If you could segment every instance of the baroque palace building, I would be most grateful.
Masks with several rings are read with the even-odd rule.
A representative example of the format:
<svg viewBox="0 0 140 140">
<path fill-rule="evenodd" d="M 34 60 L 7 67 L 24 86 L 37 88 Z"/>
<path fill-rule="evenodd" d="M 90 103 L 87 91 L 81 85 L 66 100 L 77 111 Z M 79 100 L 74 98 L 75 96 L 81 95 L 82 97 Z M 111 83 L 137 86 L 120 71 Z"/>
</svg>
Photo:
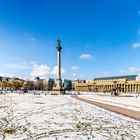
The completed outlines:
<svg viewBox="0 0 140 140">
<path fill-rule="evenodd" d="M 122 76 L 106 77 L 95 78 L 92 80 L 87 81 L 85 80 L 77 80 L 75 83 L 75 90 L 78 91 L 87 91 L 104 92 L 112 92 L 114 88 L 115 89 L 117 90 L 115 91 L 122 92 L 140 92 L 140 80 L 138 79 L 138 75 L 128 75 L 126 76 Z"/>
</svg>

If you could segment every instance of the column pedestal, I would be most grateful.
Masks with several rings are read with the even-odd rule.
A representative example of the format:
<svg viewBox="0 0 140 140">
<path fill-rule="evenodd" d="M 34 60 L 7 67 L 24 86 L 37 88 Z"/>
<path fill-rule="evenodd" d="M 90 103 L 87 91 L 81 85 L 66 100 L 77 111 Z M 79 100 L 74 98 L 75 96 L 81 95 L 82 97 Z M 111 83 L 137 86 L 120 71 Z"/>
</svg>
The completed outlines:
<svg viewBox="0 0 140 140">
<path fill-rule="evenodd" d="M 61 79 L 57 79 L 54 87 L 53 86 L 52 95 L 58 95 L 63 94 L 63 89 L 62 91 L 61 86 L 62 82 Z"/>
</svg>

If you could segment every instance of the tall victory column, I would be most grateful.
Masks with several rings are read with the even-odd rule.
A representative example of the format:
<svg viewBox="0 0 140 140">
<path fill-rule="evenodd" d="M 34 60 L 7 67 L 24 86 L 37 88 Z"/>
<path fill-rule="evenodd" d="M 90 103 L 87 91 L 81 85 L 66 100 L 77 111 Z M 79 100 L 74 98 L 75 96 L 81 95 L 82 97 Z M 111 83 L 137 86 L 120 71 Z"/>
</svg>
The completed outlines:
<svg viewBox="0 0 140 140">
<path fill-rule="evenodd" d="M 62 48 L 61 45 L 61 41 L 59 38 L 57 41 L 57 48 L 56 46 L 57 50 L 57 77 L 55 86 L 53 87 L 52 94 L 55 95 L 63 94 L 62 84 L 61 75 L 61 52 Z"/>
<path fill-rule="evenodd" d="M 61 40 L 58 39 L 57 42 L 58 42 L 57 47 L 57 68 L 58 66 L 57 77 L 58 84 L 60 87 L 61 90 L 62 88 L 61 89 L 62 85 L 61 74 L 61 50 L 62 48 L 60 42 L 61 44 Z"/>
</svg>

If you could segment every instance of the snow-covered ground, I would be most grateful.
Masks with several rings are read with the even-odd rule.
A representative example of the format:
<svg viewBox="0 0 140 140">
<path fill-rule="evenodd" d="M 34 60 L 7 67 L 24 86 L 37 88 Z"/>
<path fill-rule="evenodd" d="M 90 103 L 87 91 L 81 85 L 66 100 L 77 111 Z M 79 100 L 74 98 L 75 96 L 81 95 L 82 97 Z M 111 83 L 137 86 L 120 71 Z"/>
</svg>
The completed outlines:
<svg viewBox="0 0 140 140">
<path fill-rule="evenodd" d="M 133 110 L 140 111 L 140 95 L 138 94 L 128 94 L 124 93 L 119 96 L 112 96 L 108 94 L 102 93 L 85 93 L 82 95 L 79 96 L 82 97 L 89 99 L 96 100 L 96 101 L 105 103 L 113 105 L 118 106 L 125 108 L 128 108 Z"/>
<path fill-rule="evenodd" d="M 140 140 L 140 122 L 111 112 L 105 110 L 86 103 L 81 102 L 68 96 L 69 95 L 64 96 L 60 95 L 61 96 L 55 96 L 47 95 L 49 96 L 41 95 L 18 95 L 20 94 L 12 94 L 0 95 L 0 140 Z"/>
</svg>

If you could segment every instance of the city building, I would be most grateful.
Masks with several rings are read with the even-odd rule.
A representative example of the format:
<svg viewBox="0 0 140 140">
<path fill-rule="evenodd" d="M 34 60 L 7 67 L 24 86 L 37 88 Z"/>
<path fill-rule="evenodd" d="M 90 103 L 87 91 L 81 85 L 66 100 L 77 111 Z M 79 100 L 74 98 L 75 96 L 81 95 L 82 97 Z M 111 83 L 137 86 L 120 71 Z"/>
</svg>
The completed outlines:
<svg viewBox="0 0 140 140">
<path fill-rule="evenodd" d="M 4 91 L 8 90 L 12 90 L 10 91 L 16 90 L 20 90 L 25 86 L 23 85 L 27 82 L 24 80 L 16 77 L 14 78 L 8 77 L 0 76 L 0 91 L 6 90 Z"/>
<path fill-rule="evenodd" d="M 64 89 L 67 90 L 72 90 L 72 81 L 67 79 L 64 79 L 63 86 Z"/>
<path fill-rule="evenodd" d="M 44 89 L 43 85 L 44 79 L 39 78 L 41 77 L 36 77 L 34 80 L 35 90 L 43 90 Z"/>
<path fill-rule="evenodd" d="M 52 90 L 55 83 L 55 80 L 53 78 L 49 78 L 49 79 L 44 80 L 43 85 L 44 85 L 44 89 L 50 91 Z"/>
<path fill-rule="evenodd" d="M 52 90 L 55 83 L 55 80 L 53 78 L 45 79 L 41 79 L 40 77 L 36 77 L 34 81 L 35 90 L 50 90 L 48 91 Z"/>
<path fill-rule="evenodd" d="M 127 76 L 122 76 L 106 77 L 94 78 L 94 79 L 89 81 L 83 82 L 77 82 L 75 86 L 75 90 L 78 91 L 93 91 L 98 92 L 96 91 L 101 92 L 112 92 L 114 88 L 115 89 L 117 90 L 115 91 L 122 92 L 140 92 L 140 81 L 138 77 L 138 75 L 125 75 Z"/>
</svg>

